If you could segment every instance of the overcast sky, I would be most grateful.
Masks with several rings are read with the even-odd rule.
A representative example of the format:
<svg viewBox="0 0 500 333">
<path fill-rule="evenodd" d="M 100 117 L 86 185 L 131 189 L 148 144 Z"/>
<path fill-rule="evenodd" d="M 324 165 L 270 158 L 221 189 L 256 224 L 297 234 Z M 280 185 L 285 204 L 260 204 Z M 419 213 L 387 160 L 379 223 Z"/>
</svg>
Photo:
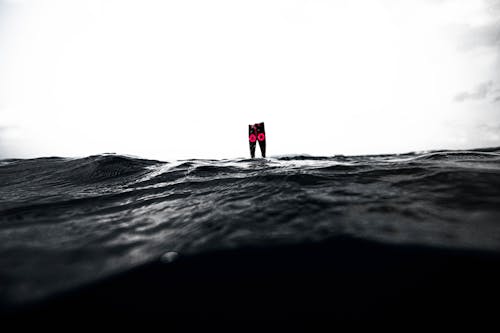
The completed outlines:
<svg viewBox="0 0 500 333">
<path fill-rule="evenodd" d="M 315 155 L 395 153 L 436 149 L 460 149 L 500 146 L 500 0 L 385 0 L 235 1 L 65 0 L 56 1 L 0 0 L 0 158 L 47 156 L 82 156 L 110 152 L 167 160 L 187 158 L 228 158 L 248 156 L 248 124 L 262 121 L 266 124 L 268 156 L 305 153 Z"/>
</svg>

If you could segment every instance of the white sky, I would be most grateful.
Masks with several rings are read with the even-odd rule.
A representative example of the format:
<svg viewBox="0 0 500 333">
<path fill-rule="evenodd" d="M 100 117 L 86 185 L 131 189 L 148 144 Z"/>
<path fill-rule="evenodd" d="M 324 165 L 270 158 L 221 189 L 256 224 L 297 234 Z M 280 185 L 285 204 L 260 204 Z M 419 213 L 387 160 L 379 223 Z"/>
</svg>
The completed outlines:
<svg viewBox="0 0 500 333">
<path fill-rule="evenodd" d="M 500 0 L 430 0 L 258 1 L 185 1 L 118 0 L 70 1 L 0 0 L 0 157 L 81 156 L 110 152 L 167 160 L 186 158 L 228 158 L 249 156 L 247 124 L 264 121 L 266 125 L 268 155 L 308 153 L 315 155 L 394 153 L 435 149 L 459 149 L 500 146 Z"/>
</svg>

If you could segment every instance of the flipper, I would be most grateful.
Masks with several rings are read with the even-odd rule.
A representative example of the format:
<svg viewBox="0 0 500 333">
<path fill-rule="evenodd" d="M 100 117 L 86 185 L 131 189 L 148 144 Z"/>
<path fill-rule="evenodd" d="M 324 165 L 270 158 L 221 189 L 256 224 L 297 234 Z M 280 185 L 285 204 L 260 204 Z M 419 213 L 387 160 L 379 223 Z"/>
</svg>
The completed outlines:
<svg viewBox="0 0 500 333">
<path fill-rule="evenodd" d="M 257 137 L 255 131 L 254 127 L 251 125 L 249 125 L 249 142 L 251 158 L 254 158 L 255 156 L 255 150 Z"/>
<path fill-rule="evenodd" d="M 255 156 L 255 151 L 256 141 L 258 141 L 261 152 L 263 158 L 265 158 L 266 154 L 266 139 L 264 123 L 263 122 L 252 125 L 249 125 L 249 141 L 251 157 L 254 158 Z"/>
</svg>

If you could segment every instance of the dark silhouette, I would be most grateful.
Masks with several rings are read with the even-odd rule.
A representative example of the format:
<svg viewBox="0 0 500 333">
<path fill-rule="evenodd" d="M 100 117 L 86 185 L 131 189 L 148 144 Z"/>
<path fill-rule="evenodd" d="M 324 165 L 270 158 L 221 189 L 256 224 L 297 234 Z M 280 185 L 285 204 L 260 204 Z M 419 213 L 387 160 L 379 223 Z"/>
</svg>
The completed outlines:
<svg viewBox="0 0 500 333">
<path fill-rule="evenodd" d="M 257 123 L 253 125 L 249 125 L 249 142 L 250 148 L 251 158 L 255 158 L 255 151 L 256 141 L 258 140 L 262 156 L 264 159 L 266 156 L 266 138 L 265 133 L 264 122 L 260 122 L 262 123 Z"/>
</svg>

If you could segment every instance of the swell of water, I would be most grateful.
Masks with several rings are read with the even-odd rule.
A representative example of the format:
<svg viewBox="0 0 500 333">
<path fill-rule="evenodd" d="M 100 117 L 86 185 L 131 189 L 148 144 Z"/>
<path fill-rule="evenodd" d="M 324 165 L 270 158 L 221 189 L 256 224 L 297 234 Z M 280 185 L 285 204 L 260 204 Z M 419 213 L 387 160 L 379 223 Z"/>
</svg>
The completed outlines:
<svg viewBox="0 0 500 333">
<path fill-rule="evenodd" d="M 61 158 L 13 159 L 0 161 L 0 298 L 5 306 L 44 298 L 60 291 L 73 288 L 160 258 L 171 260 L 177 255 L 193 255 L 219 249 L 230 250 L 245 246 L 265 247 L 278 244 L 318 243 L 336 236 L 346 236 L 394 244 L 417 244 L 425 246 L 479 250 L 497 252 L 500 248 L 500 148 L 471 151 L 442 151 L 396 155 L 315 157 L 311 156 L 286 156 L 258 159 L 155 161 L 115 155 L 101 155 L 77 159 Z"/>
</svg>

